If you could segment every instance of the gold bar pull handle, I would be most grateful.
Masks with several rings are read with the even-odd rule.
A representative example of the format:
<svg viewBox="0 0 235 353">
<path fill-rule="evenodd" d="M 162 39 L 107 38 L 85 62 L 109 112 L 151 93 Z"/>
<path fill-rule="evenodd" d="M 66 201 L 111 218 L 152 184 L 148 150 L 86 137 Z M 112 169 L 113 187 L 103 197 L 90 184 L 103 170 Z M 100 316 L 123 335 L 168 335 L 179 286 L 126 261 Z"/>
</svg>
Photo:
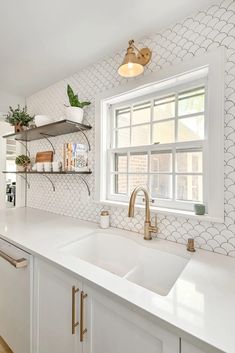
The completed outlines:
<svg viewBox="0 0 235 353">
<path fill-rule="evenodd" d="M 77 322 L 76 319 L 76 293 L 79 292 L 79 289 L 74 286 L 72 288 L 72 334 L 75 334 L 75 330 L 76 328 L 79 324 L 78 320 Z"/>
<path fill-rule="evenodd" d="M 9 255 L 8 255 L 2 251 L 0 249 L 0 257 L 6 261 L 10 264 L 17 269 L 18 269 L 22 268 L 27 267 L 28 263 L 28 262 L 25 258 L 15 259 L 13 258 Z"/>
<path fill-rule="evenodd" d="M 84 335 L 87 331 L 86 327 L 84 330 L 84 299 L 89 295 L 85 294 L 82 290 L 81 294 L 80 305 L 80 342 L 83 342 L 83 339 Z"/>
</svg>

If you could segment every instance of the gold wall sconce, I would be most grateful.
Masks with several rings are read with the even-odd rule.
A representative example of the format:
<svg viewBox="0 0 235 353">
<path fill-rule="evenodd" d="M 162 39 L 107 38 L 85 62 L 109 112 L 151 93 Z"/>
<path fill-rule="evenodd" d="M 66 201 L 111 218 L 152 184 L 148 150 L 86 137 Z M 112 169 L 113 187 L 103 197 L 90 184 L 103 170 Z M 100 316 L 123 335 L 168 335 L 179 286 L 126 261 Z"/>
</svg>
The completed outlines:
<svg viewBox="0 0 235 353">
<path fill-rule="evenodd" d="M 135 77 L 143 73 L 144 69 L 144 66 L 148 64 L 150 62 L 152 54 L 151 50 L 148 48 L 143 48 L 139 50 L 134 44 L 134 40 L 130 40 L 128 48 L 123 61 L 118 70 L 119 75 L 126 78 Z"/>
</svg>

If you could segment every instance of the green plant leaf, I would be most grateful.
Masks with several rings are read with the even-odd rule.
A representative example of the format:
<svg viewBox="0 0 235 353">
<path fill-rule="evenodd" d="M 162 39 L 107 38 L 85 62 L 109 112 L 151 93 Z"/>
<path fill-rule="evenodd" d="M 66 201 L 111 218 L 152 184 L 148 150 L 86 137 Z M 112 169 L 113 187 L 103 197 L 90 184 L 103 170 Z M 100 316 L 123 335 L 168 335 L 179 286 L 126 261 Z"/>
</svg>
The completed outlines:
<svg viewBox="0 0 235 353">
<path fill-rule="evenodd" d="M 68 83 L 67 88 L 67 93 L 69 100 L 71 108 L 72 107 L 78 107 L 83 109 L 86 106 L 90 105 L 92 103 L 87 101 L 83 102 L 80 102 L 78 98 L 78 94 L 74 94 L 74 92 L 70 85 Z"/>
<path fill-rule="evenodd" d="M 67 88 L 67 93 L 69 100 L 71 106 L 74 106 L 74 98 L 75 96 L 73 91 L 70 85 L 68 83 Z"/>
<path fill-rule="evenodd" d="M 24 155 L 20 155 L 16 157 L 15 161 L 16 165 L 22 166 L 26 166 L 26 165 L 30 164 L 30 158 L 28 156 Z"/>
<path fill-rule="evenodd" d="M 81 107 L 81 108 L 85 108 L 84 107 L 89 105 L 92 103 L 88 101 L 87 101 L 80 103 Z"/>
<path fill-rule="evenodd" d="M 30 122 L 34 120 L 34 117 L 30 116 L 27 112 L 27 108 L 26 106 L 21 109 L 19 105 L 18 106 L 16 109 L 13 109 L 10 105 L 9 110 L 10 110 L 7 115 L 5 120 L 12 125 L 19 124 L 22 126 L 28 126 Z"/>
</svg>

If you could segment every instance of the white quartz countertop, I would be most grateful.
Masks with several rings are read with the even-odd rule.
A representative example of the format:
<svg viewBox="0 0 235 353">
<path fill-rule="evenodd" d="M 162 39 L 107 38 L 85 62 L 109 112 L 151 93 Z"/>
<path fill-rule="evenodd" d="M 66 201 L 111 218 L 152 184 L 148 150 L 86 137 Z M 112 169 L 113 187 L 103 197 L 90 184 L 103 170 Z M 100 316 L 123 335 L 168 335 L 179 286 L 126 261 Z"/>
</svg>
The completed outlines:
<svg viewBox="0 0 235 353">
<path fill-rule="evenodd" d="M 61 251 L 61 247 L 99 229 L 97 224 L 79 220 L 29 208 L 19 208 L 0 211 L 0 237 L 36 256 L 41 256 L 92 282 L 162 320 L 182 333 L 188 334 L 226 353 L 235 353 L 235 259 L 221 255 L 199 250 L 192 254 L 190 260 L 167 296 L 161 296 L 104 270 Z M 138 241 L 144 245 L 153 247 L 160 250 L 186 256 L 185 246 L 157 239 L 146 243 L 140 234 L 110 228 L 104 232 L 120 234 L 133 239 L 138 237 Z"/>
</svg>

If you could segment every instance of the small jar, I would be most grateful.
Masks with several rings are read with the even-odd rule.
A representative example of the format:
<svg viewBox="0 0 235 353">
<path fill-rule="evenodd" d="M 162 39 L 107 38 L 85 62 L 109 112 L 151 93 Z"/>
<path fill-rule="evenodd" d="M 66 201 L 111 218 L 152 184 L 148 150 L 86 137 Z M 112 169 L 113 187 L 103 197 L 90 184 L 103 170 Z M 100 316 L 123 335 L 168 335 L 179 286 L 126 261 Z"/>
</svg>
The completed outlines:
<svg viewBox="0 0 235 353">
<path fill-rule="evenodd" d="M 100 215 L 100 227 L 103 229 L 109 228 L 110 222 L 109 212 L 107 211 L 102 211 Z"/>
</svg>

